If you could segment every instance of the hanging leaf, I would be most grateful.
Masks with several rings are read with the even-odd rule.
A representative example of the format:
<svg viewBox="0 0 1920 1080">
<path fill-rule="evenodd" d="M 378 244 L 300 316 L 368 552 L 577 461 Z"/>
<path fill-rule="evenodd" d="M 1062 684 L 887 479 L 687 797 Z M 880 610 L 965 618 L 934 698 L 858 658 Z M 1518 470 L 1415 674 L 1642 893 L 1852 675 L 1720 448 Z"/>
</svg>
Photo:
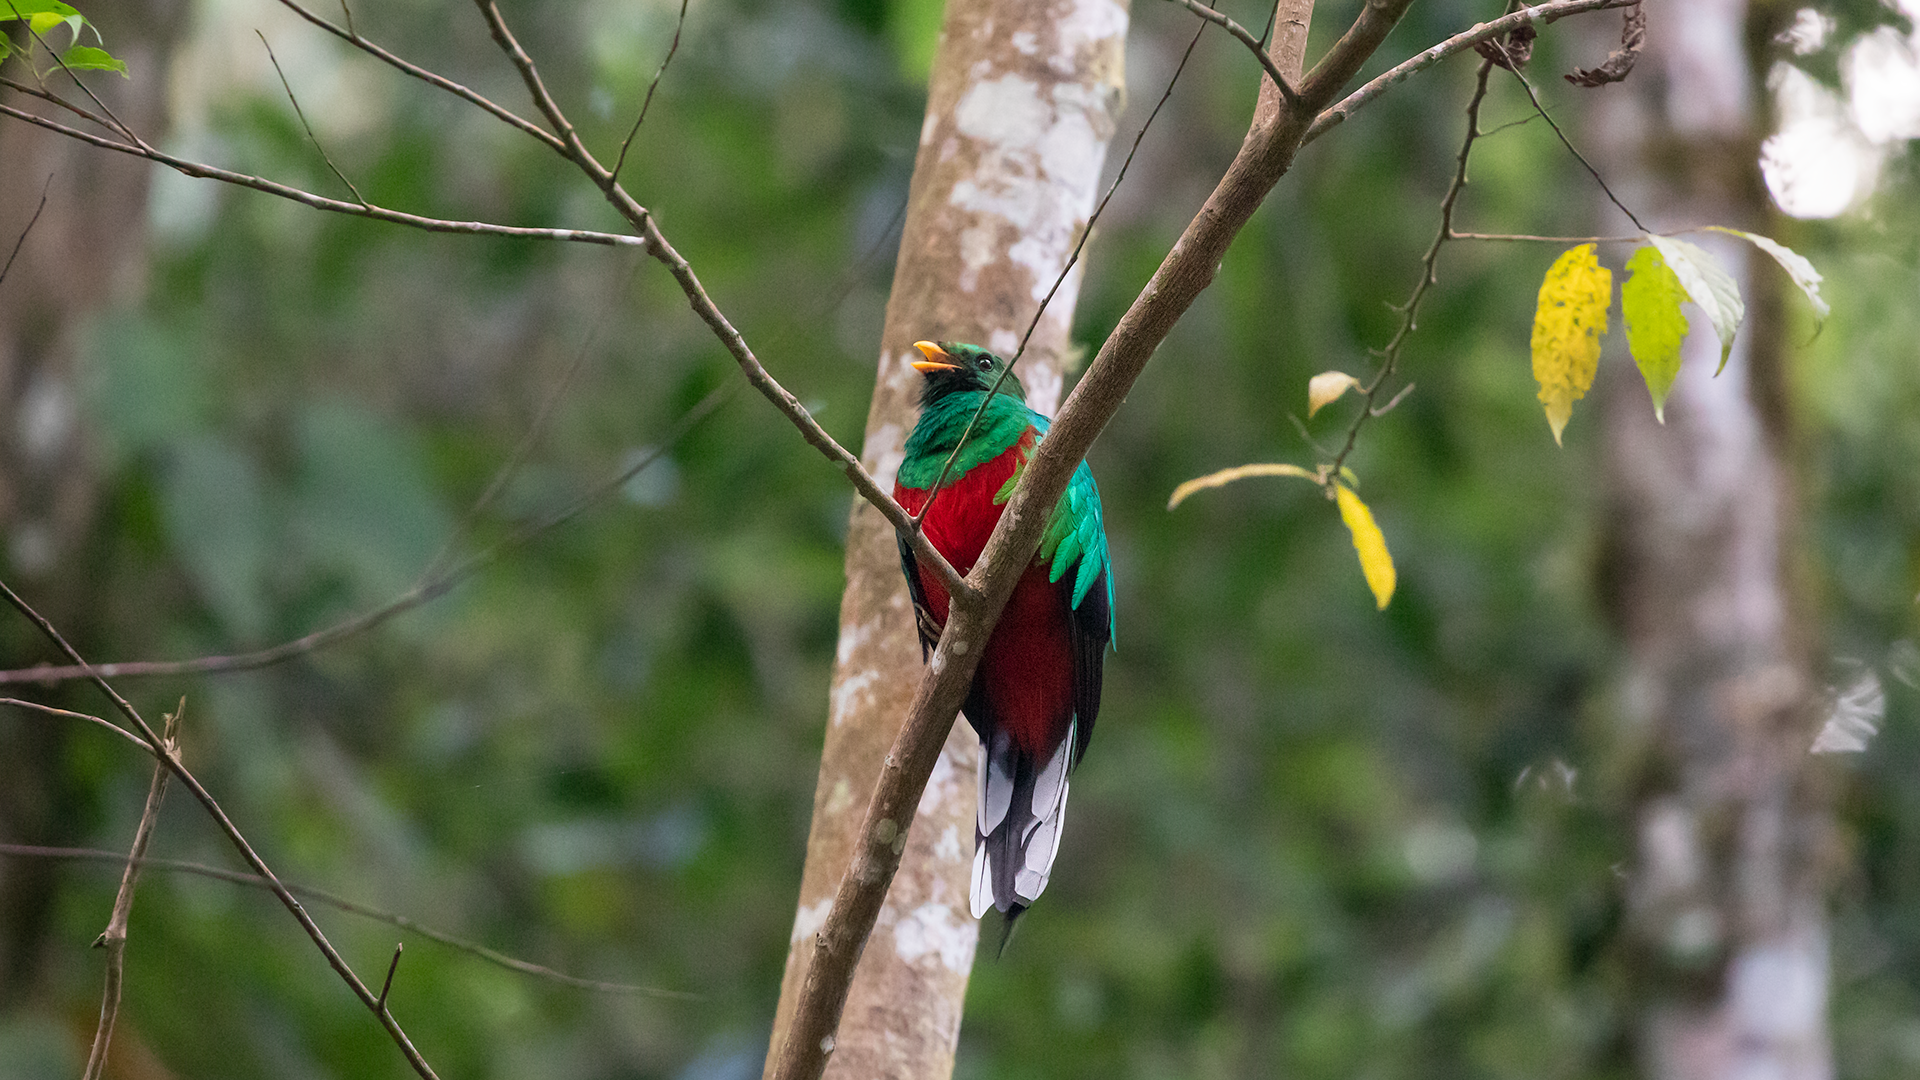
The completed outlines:
<svg viewBox="0 0 1920 1080">
<path fill-rule="evenodd" d="M 1716 374 L 1725 367 L 1736 330 L 1744 318 L 1744 305 L 1736 282 L 1715 256 L 1699 246 L 1676 238 L 1651 235 L 1647 238 L 1660 252 L 1664 260 L 1679 279 L 1691 300 L 1706 314 L 1713 325 L 1721 343 L 1721 358 Z"/>
<path fill-rule="evenodd" d="M 1564 252 L 1547 271 L 1540 290 L 1531 341 L 1533 374 L 1540 385 L 1539 396 L 1558 445 L 1571 414 L 1572 403 L 1585 395 L 1594 377 L 1600 350 L 1600 337 L 1607 331 L 1607 312 L 1611 295 L 1611 273 L 1597 262 L 1594 243 L 1587 243 Z"/>
<path fill-rule="evenodd" d="M 1664 405 L 1681 364 L 1681 345 L 1689 324 L 1679 305 L 1689 296 L 1656 247 L 1647 246 L 1637 249 L 1625 266 L 1631 276 L 1621 286 L 1622 312 L 1629 349 L 1652 396 L 1656 417 L 1664 424 Z"/>
<path fill-rule="evenodd" d="M 1374 595 L 1378 609 L 1385 610 L 1397 585 L 1396 571 L 1382 533 L 1365 503 L 1351 490 L 1343 484 L 1335 484 L 1335 493 L 1342 519 L 1349 530 L 1367 583 Z"/>
<path fill-rule="evenodd" d="M 1819 286 L 1823 277 L 1808 259 L 1789 248 L 1765 236 L 1719 226 L 1708 226 L 1710 230 L 1729 234 L 1746 240 L 1770 256 L 1784 269 L 1795 286 L 1799 288 L 1807 298 L 1815 311 L 1817 325 L 1831 313 L 1830 305 L 1819 295 Z"/>
<path fill-rule="evenodd" d="M 1309 420 L 1322 407 L 1336 400 L 1349 390 L 1359 389 L 1362 385 L 1358 379 L 1341 371 L 1327 371 L 1314 376 L 1309 380 Z"/>
<path fill-rule="evenodd" d="M 1312 472 L 1296 465 L 1280 463 L 1272 464 L 1261 463 L 1244 465 L 1218 471 L 1180 484 L 1171 495 L 1168 506 L 1170 511 L 1194 493 L 1202 490 L 1219 487 L 1239 479 L 1258 476 L 1281 476 L 1301 478 L 1317 484 L 1321 479 Z"/>
<path fill-rule="evenodd" d="M 68 49 L 62 56 L 62 62 L 67 68 L 77 70 L 103 70 L 114 71 L 125 77 L 130 77 L 126 63 L 114 57 L 104 49 L 77 45 Z"/>
</svg>

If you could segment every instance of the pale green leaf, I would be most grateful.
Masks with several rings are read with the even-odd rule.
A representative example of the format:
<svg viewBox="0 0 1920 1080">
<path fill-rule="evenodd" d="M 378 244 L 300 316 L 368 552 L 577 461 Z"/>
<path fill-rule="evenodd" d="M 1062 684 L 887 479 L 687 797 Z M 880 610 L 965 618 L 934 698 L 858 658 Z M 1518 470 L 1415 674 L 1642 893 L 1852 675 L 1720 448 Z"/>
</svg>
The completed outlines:
<svg viewBox="0 0 1920 1080">
<path fill-rule="evenodd" d="M 62 56 L 62 62 L 68 68 L 78 70 L 100 70 L 115 71 L 124 77 L 128 76 L 127 64 L 102 49 L 85 46 L 72 46 Z"/>
<path fill-rule="evenodd" d="M 1744 306 L 1737 284 L 1715 256 L 1698 246 L 1676 238 L 1651 235 L 1647 238 L 1660 252 L 1665 262 L 1679 279 L 1689 297 L 1709 318 L 1722 345 L 1719 369 L 1723 369 L 1728 358 L 1735 333 L 1744 318 Z"/>
<path fill-rule="evenodd" d="M 0 22 L 51 14 L 57 17 L 56 21 L 80 17 L 78 10 L 69 5 L 58 0 L 0 0 Z"/>
<path fill-rule="evenodd" d="M 1600 352 L 1600 337 L 1606 333 L 1611 291 L 1611 273 L 1597 262 L 1594 243 L 1574 247 L 1561 255 L 1544 276 L 1539 293 L 1531 344 L 1533 374 L 1540 386 L 1539 395 L 1557 443 L 1570 416 L 1573 402 L 1583 397 L 1593 381 Z"/>
<path fill-rule="evenodd" d="M 1219 487 L 1239 479 L 1260 476 L 1282 476 L 1300 478 L 1319 484 L 1319 478 L 1313 472 L 1292 464 L 1277 463 L 1273 464 L 1249 464 L 1222 470 L 1182 483 L 1172 492 L 1167 509 L 1172 510 L 1187 498 L 1198 491 Z"/>
<path fill-rule="evenodd" d="M 1689 296 L 1656 247 L 1644 246 L 1635 251 L 1625 266 L 1631 276 L 1621 286 L 1622 309 L 1628 346 L 1652 397 L 1657 418 L 1664 422 L 1664 405 L 1681 365 L 1681 345 L 1689 325 L 1680 305 Z"/>
<path fill-rule="evenodd" d="M 1374 595 L 1378 609 L 1386 609 L 1397 584 L 1396 570 L 1382 533 L 1365 503 L 1344 484 L 1334 486 L 1341 518 L 1349 530 L 1367 583 Z"/>
<path fill-rule="evenodd" d="M 1794 285 L 1802 291 L 1814 309 L 1817 324 L 1830 314 L 1830 305 L 1820 296 L 1819 287 L 1823 277 L 1808 259 L 1789 248 L 1765 236 L 1720 226 L 1708 226 L 1710 230 L 1726 233 L 1746 240 L 1773 258 L 1786 272 Z"/>
</svg>

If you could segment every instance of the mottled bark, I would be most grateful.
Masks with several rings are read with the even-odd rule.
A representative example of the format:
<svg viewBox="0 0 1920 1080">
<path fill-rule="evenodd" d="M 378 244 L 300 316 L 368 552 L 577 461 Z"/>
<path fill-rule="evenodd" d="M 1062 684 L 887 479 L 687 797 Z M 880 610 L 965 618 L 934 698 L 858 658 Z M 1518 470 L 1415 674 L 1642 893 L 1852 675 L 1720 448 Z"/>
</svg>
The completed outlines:
<svg viewBox="0 0 1920 1080">
<path fill-rule="evenodd" d="M 1100 170 L 1122 106 L 1126 5 L 1115 0 L 956 0 L 948 9 L 934 68 L 862 455 L 864 465 L 889 487 L 918 407 L 913 341 L 926 338 L 978 342 L 1009 356 L 1065 263 L 1093 207 Z M 919 805 L 900 868 L 863 957 L 836 1038 L 829 1074 L 853 1077 L 944 1077 L 950 1074 L 977 931 L 965 898 L 972 851 L 977 744 L 965 723 L 956 723 Z M 847 577 L 826 737 L 796 921 L 771 1046 L 778 1048 L 789 1024 L 819 928 L 851 858 L 861 815 L 924 670 L 891 526 L 865 502 L 853 509 L 847 544 Z M 1018 368 L 1033 406 L 1050 413 L 1058 402 L 1079 275 L 1077 269 L 1048 307 Z"/>
<path fill-rule="evenodd" d="M 89 541 L 98 500 L 98 477 L 81 405 L 84 382 L 79 347 L 89 319 L 108 305 L 138 297 L 144 285 L 148 166 L 21 123 L 0 123 L 0 263 L 46 193 L 45 207 L 0 290 L 0 538 L 0 573 L 79 642 L 90 638 L 98 583 L 89 564 Z M 61 762 L 72 727 L 10 713 L 0 719 L 0 834 L 24 843 L 57 844 L 74 841 L 76 798 Z M 87 81 L 120 118 L 149 140 L 160 137 L 165 108 L 166 46 L 185 10 L 173 0 L 96 0 L 83 10 L 100 28 L 110 49 L 129 64 L 132 79 L 95 71 Z M 32 993 L 60 864 L 39 860 L 0 860 L 0 1004 Z M 24 667 L 53 656 L 30 627 L 16 621 L 0 633 L 0 668 Z M 45 112 L 46 105 L 0 89 L 12 104 Z M 25 72 L 17 59 L 7 66 L 17 79 Z M 58 90 L 65 77 L 56 73 L 49 81 Z"/>
<path fill-rule="evenodd" d="M 1782 365 L 1795 337 L 1781 325 L 1777 272 L 1732 238 L 1706 233 L 1694 238 L 1726 262 L 1749 301 L 1748 319 L 1724 372 L 1714 378 L 1719 349 L 1705 318 L 1699 316 L 1662 426 L 1655 421 L 1645 388 L 1623 368 L 1604 392 L 1609 551 L 1606 599 L 1630 654 L 1622 711 L 1643 765 L 1636 793 L 1636 859 L 1627 884 L 1636 1036 L 1645 1074 L 1658 1080 L 1824 1080 L 1833 1074 L 1827 1027 L 1827 934 L 1821 871 L 1829 820 L 1813 758 L 1816 690 L 1804 602 L 1796 592 L 1797 498 L 1791 472 Z M 1765 201 L 1756 167 L 1758 103 L 1744 48 L 1744 0 L 1690 0 L 1686 5 L 1650 4 L 1649 50 L 1627 83 L 1606 90 L 1594 122 L 1601 158 L 1626 202 L 1655 230 L 1715 223 L 1765 231 Z"/>
</svg>

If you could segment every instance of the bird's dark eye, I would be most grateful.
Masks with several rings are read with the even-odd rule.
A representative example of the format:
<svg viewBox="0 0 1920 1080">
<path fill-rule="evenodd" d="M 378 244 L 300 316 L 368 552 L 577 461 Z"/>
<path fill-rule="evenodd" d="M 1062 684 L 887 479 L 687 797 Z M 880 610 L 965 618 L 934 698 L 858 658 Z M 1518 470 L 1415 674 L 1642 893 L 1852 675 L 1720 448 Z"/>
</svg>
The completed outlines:
<svg viewBox="0 0 1920 1080">
<path fill-rule="evenodd" d="M 981 358 L 976 361 L 977 367 L 983 372 L 991 369 L 991 361 L 985 358 Z"/>
</svg>

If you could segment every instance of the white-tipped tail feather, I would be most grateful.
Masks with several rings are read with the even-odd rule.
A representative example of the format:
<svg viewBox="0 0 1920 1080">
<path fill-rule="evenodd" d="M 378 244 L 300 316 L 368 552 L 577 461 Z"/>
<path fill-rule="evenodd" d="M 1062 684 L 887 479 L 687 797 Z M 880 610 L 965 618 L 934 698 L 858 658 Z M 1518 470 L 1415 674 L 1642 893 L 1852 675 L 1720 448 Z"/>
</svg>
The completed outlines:
<svg viewBox="0 0 1920 1080">
<path fill-rule="evenodd" d="M 1035 901 L 1046 888 L 1059 847 L 1069 786 L 1068 773 L 1074 754 L 1078 728 L 1077 722 L 1044 763 L 1025 754 L 1005 731 L 995 731 L 985 747 L 979 773 L 976 849 L 971 878 L 970 902 L 973 915 L 980 918 L 990 908 L 1016 913 Z"/>
</svg>

